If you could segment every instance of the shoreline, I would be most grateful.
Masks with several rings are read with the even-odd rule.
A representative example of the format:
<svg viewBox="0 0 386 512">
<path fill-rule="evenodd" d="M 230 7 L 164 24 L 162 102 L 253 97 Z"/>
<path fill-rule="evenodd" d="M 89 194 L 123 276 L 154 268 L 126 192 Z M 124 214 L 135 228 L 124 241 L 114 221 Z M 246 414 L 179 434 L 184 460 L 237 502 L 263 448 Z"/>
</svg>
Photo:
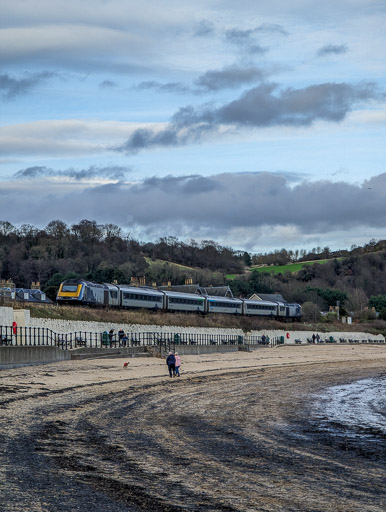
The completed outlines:
<svg viewBox="0 0 386 512">
<path fill-rule="evenodd" d="M 58 512 L 78 509 L 96 512 L 151 511 L 157 512 L 206 511 L 269 511 L 382 512 L 386 507 L 386 493 L 383 482 L 386 461 L 334 442 L 331 437 L 314 431 L 309 417 L 307 405 L 313 394 L 327 387 L 385 373 L 386 365 L 386 346 L 331 347 L 327 346 L 297 347 L 286 346 L 262 351 L 183 356 L 182 378 L 169 379 L 164 359 L 130 359 L 128 369 L 123 367 L 124 359 L 67 361 L 42 366 L 3 370 L 0 374 L 0 420 L 4 426 L 0 435 L 4 449 L 0 456 L 0 475 L 7 484 L 0 494 L 7 511 Z M 57 498 L 66 495 L 66 501 Z"/>
</svg>

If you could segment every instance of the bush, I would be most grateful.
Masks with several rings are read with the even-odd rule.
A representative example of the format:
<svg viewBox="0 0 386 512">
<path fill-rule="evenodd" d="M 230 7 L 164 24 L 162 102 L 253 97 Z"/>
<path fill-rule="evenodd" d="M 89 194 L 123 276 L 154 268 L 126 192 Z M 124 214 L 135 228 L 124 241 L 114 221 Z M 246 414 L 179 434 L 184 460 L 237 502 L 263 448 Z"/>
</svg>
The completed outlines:
<svg viewBox="0 0 386 512">
<path fill-rule="evenodd" d="M 369 309 L 365 309 L 357 314 L 356 318 L 360 321 L 362 322 L 364 321 L 375 320 L 376 316 L 376 315 L 375 311 Z"/>
<path fill-rule="evenodd" d="M 322 317 L 323 321 L 323 322 L 328 323 L 333 323 L 337 321 L 338 317 L 337 318 L 337 313 L 333 312 L 329 312 L 324 316 Z"/>
</svg>

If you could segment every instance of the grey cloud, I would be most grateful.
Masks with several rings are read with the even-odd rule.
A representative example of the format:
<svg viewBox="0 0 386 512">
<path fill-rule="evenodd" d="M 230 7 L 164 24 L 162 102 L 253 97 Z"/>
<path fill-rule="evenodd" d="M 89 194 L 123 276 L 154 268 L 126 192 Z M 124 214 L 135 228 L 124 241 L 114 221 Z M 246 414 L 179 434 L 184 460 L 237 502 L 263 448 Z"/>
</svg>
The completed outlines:
<svg viewBox="0 0 386 512">
<path fill-rule="evenodd" d="M 358 102 L 367 100 L 378 99 L 380 95 L 373 83 L 361 83 L 357 85 L 351 85 L 344 83 L 329 83 L 314 85 L 300 89 L 280 89 L 277 84 L 264 83 L 244 93 L 236 100 L 217 108 L 207 104 L 197 108 L 190 106 L 180 108 L 172 118 L 171 122 L 165 129 L 158 131 L 147 129 L 136 130 L 125 144 L 110 149 L 117 151 L 133 152 L 157 146 L 176 146 L 194 142 L 200 142 L 203 135 L 219 130 L 220 126 L 257 127 L 280 126 L 308 126 L 317 121 L 341 122 Z"/>
<path fill-rule="evenodd" d="M 117 87 L 118 84 L 114 81 L 110 80 L 105 80 L 98 85 L 100 86 L 98 87 L 107 89 Z"/>
<path fill-rule="evenodd" d="M 250 83 L 256 81 L 260 81 L 265 78 L 266 74 L 262 69 L 255 67 L 248 67 L 230 66 L 220 70 L 212 70 L 208 71 L 202 75 L 196 80 L 195 85 L 209 91 L 217 91 L 226 88 L 234 88 L 239 87 L 244 84 Z"/>
<path fill-rule="evenodd" d="M 38 73 L 26 73 L 20 77 L 13 77 L 8 74 L 4 73 L 0 74 L 0 89 L 3 93 L 2 95 L 4 99 L 12 99 L 19 95 L 25 94 L 40 83 L 56 75 L 54 73 L 45 71 Z"/>
<path fill-rule="evenodd" d="M 331 55 L 331 54 L 336 55 L 347 53 L 348 49 L 346 45 L 339 45 L 329 44 L 320 48 L 317 52 L 317 56 L 320 57 Z"/>
<path fill-rule="evenodd" d="M 353 86 L 343 83 L 326 83 L 324 84 L 314 85 L 301 89 L 288 88 L 276 93 L 277 86 L 273 84 L 263 84 L 246 92 L 238 99 L 220 108 L 216 113 L 216 117 L 220 123 L 235 123 L 239 125 L 264 126 L 282 125 L 307 126 L 318 120 L 333 121 L 341 121 L 358 101 L 370 99 L 376 96 L 375 86 L 370 83 Z"/>
<path fill-rule="evenodd" d="M 92 166 L 87 169 L 83 169 L 77 170 L 73 169 L 61 170 L 56 170 L 43 166 L 35 166 L 21 170 L 14 174 L 14 178 L 21 180 L 22 179 L 37 179 L 47 177 L 56 177 L 69 178 L 78 181 L 101 177 L 113 179 L 122 179 L 130 170 L 129 168 L 117 166 L 98 167 Z"/>
<path fill-rule="evenodd" d="M 166 83 L 162 83 L 155 81 L 144 81 L 133 87 L 133 89 L 142 90 L 147 90 L 151 89 L 155 90 L 159 92 L 172 93 L 184 93 L 189 91 L 189 87 L 177 82 Z"/>
<path fill-rule="evenodd" d="M 319 234 L 365 226 L 382 229 L 386 222 L 386 173 L 371 178 L 360 185 L 341 182 L 320 181 L 316 182 L 303 181 L 294 186 L 286 176 L 272 173 L 228 173 L 206 177 L 198 175 L 154 177 L 137 184 L 119 183 L 74 190 L 69 193 L 54 183 L 36 190 L 31 197 L 30 187 L 20 182 L 20 186 L 8 187 L 0 203 L 0 218 L 5 218 L 12 222 L 27 218 L 33 223 L 46 225 L 52 218 L 52 204 L 55 204 L 55 217 L 71 222 L 83 216 L 86 210 L 90 218 L 113 222 L 124 227 L 136 227 L 146 232 L 165 230 L 170 234 L 180 235 L 183 230 L 198 234 L 203 232 L 210 233 L 214 238 L 233 229 L 259 229 L 264 227 L 293 226 L 302 234 Z M 119 209 L 110 207 L 119 203 Z"/>
<path fill-rule="evenodd" d="M 142 184 L 138 186 L 138 191 L 159 189 L 171 194 L 184 194 L 188 195 L 195 194 L 207 193 L 219 188 L 219 183 L 212 178 L 198 175 L 190 175 L 181 177 L 167 176 L 162 178 L 156 177 L 152 177 L 144 180 Z"/>
<path fill-rule="evenodd" d="M 289 34 L 287 30 L 282 26 L 278 24 L 268 23 L 264 23 L 254 29 L 255 34 L 256 33 L 277 33 L 284 36 L 288 36 Z"/>
<path fill-rule="evenodd" d="M 242 30 L 234 28 L 235 29 L 230 29 L 225 32 L 225 37 L 227 41 L 237 46 L 247 54 L 256 55 L 267 53 L 268 49 L 263 47 L 256 42 L 255 37 L 256 31 L 252 29 L 248 30 Z"/>
<path fill-rule="evenodd" d="M 262 36 L 266 34 L 278 34 L 286 37 L 288 33 L 281 25 L 268 23 L 264 23 L 252 29 L 245 30 L 236 28 L 229 29 L 225 31 L 225 38 L 228 42 L 237 46 L 247 54 L 256 55 L 267 53 L 268 49 L 262 46 L 257 39 L 258 36 Z"/>
<path fill-rule="evenodd" d="M 185 93 L 192 92 L 198 94 L 205 92 L 209 92 L 218 91 L 224 89 L 233 89 L 249 83 L 263 80 L 267 76 L 267 72 L 255 66 L 244 67 L 236 65 L 232 65 L 220 70 L 210 70 L 198 77 L 194 83 L 195 89 L 178 82 L 163 83 L 156 81 L 143 81 L 132 88 L 136 90 L 155 90 L 162 93 Z"/>
</svg>

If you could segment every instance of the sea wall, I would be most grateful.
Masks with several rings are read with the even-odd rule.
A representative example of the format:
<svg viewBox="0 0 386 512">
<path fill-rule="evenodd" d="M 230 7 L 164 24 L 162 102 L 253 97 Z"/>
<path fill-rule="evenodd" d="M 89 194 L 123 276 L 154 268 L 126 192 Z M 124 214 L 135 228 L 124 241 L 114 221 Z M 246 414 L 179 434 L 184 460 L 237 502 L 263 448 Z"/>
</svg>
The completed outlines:
<svg viewBox="0 0 386 512">
<path fill-rule="evenodd" d="M 71 355 L 70 351 L 62 350 L 56 347 L 38 346 L 33 347 L 23 346 L 11 347 L 13 346 L 6 346 L 4 347 L 0 347 L 0 368 L 10 368 L 24 365 L 42 363 L 47 363 L 71 359 Z"/>
</svg>

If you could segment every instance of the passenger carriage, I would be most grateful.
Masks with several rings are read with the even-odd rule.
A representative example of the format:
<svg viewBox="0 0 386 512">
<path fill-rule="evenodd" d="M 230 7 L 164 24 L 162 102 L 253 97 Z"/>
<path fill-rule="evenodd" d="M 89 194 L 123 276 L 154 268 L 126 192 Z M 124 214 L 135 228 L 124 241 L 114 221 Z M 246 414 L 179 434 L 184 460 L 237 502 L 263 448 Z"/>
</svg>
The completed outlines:
<svg viewBox="0 0 386 512">
<path fill-rule="evenodd" d="M 120 299 L 120 305 L 124 308 L 157 309 L 164 310 L 164 294 L 161 292 L 152 288 L 128 286 L 124 285 L 119 285 Z"/>
<path fill-rule="evenodd" d="M 191 294 L 179 292 L 175 292 L 166 290 L 162 292 L 165 294 L 165 310 L 170 311 L 193 312 L 205 313 L 205 299 L 203 296 L 196 294 Z"/>
<path fill-rule="evenodd" d="M 247 316 L 262 316 L 266 317 L 270 316 L 274 317 L 278 316 L 278 306 L 276 303 L 269 301 L 256 301 L 247 299 L 243 299 L 243 314 Z"/>
<path fill-rule="evenodd" d="M 208 296 L 206 297 L 207 309 L 206 313 L 219 313 L 228 314 L 243 315 L 243 301 L 239 299 L 232 298 L 226 297 Z"/>
</svg>

